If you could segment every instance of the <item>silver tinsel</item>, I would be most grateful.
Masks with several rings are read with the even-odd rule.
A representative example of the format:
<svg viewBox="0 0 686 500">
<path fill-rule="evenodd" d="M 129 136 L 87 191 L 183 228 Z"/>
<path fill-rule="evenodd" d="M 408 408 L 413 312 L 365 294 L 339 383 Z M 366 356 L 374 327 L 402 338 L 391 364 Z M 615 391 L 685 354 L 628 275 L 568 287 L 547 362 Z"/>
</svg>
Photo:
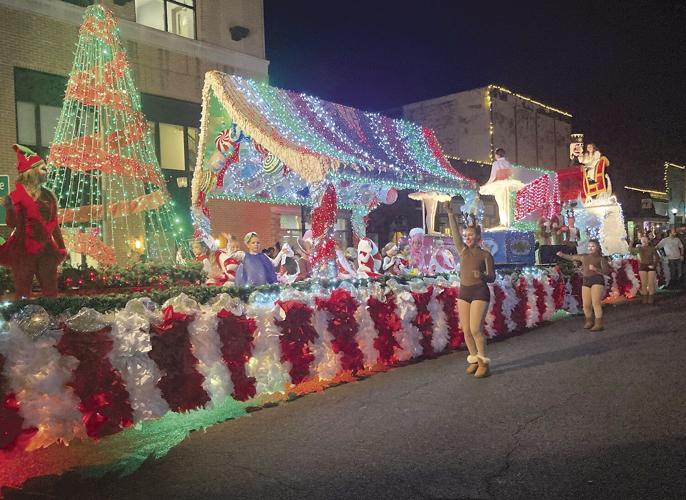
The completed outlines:
<svg viewBox="0 0 686 500">
<path fill-rule="evenodd" d="M 43 335 L 49 328 L 51 321 L 50 315 L 48 313 L 43 307 L 36 305 L 29 305 L 13 315 L 11 321 L 15 323 L 29 338 L 36 339 Z"/>
<path fill-rule="evenodd" d="M 66 325 L 73 330 L 79 332 L 92 332 L 100 330 L 109 325 L 103 314 L 91 308 L 82 308 L 76 315 L 66 320 Z"/>
</svg>

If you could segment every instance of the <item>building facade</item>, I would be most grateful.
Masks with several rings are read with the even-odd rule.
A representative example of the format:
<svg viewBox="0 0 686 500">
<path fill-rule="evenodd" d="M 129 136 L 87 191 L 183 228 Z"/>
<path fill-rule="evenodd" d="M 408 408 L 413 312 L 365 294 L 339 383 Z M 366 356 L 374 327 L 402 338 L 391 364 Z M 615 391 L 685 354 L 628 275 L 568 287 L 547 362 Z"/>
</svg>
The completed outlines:
<svg viewBox="0 0 686 500">
<path fill-rule="evenodd" d="M 565 167 L 569 164 L 569 147 L 572 115 L 496 85 L 489 86 L 461 92 L 402 106 L 403 117 L 434 129 L 447 156 L 453 159 L 491 165 L 495 149 L 504 148 L 511 162 L 526 167 L 554 169 Z"/>
<path fill-rule="evenodd" d="M 259 80 L 268 80 L 268 66 L 265 51 L 263 4 L 261 0 L 102 0 L 102 4 L 118 16 L 121 35 L 125 43 L 136 86 L 142 94 L 143 111 L 154 133 L 157 155 L 170 192 L 181 214 L 187 214 L 190 204 L 190 186 L 196 159 L 196 143 L 200 118 L 201 93 L 206 71 L 214 69 Z M 73 64 L 74 51 L 85 8 L 93 0 L 0 0 L 0 31 L 4 47 L 0 55 L 0 112 L 4 118 L 0 124 L 0 174 L 9 175 L 9 187 L 13 186 L 15 174 L 15 155 L 10 146 L 17 141 L 47 156 L 61 108 L 69 73 Z M 192 234 L 188 217 L 184 217 L 184 234 Z"/>
</svg>

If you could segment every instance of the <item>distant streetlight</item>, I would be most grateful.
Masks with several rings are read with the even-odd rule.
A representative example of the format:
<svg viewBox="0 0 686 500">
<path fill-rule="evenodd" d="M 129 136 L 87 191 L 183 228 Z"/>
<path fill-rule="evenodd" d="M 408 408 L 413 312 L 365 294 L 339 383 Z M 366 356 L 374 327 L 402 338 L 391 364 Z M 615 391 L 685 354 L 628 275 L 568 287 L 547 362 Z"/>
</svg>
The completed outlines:
<svg viewBox="0 0 686 500">
<path fill-rule="evenodd" d="M 673 215 L 676 215 L 678 213 L 678 209 L 676 208 L 672 208 L 671 211 Z"/>
</svg>

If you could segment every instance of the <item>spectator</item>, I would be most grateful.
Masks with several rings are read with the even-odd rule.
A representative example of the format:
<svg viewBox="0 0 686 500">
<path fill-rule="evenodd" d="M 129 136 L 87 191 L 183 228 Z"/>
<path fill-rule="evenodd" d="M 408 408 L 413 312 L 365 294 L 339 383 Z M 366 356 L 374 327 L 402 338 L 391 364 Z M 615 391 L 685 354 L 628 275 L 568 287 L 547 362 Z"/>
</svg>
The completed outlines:
<svg viewBox="0 0 686 500">
<path fill-rule="evenodd" d="M 682 243 L 676 235 L 676 229 L 671 229 L 669 237 L 662 239 L 657 246 L 658 249 L 663 249 L 668 260 L 670 276 L 668 287 L 673 288 L 678 286 L 681 278 L 681 265 L 684 254 L 684 247 Z"/>
</svg>

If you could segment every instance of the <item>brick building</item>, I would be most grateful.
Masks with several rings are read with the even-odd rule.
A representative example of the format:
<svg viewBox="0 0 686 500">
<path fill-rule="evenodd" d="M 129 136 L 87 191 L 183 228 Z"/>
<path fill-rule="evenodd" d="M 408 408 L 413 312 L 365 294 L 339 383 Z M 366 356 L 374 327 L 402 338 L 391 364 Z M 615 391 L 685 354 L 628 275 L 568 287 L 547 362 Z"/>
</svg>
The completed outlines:
<svg viewBox="0 0 686 500">
<path fill-rule="evenodd" d="M 489 86 L 461 92 L 402 106 L 403 117 L 434 129 L 446 155 L 462 160 L 488 164 L 492 162 L 495 148 L 504 147 L 511 162 L 526 167 L 559 168 L 566 167 L 569 162 L 568 153 L 572 115 L 494 84 Z"/>
<path fill-rule="evenodd" d="M 102 0 L 102 4 L 119 17 L 121 35 L 125 43 L 136 86 L 142 94 L 143 112 L 153 128 L 157 153 L 169 190 L 181 213 L 186 214 L 190 203 L 190 189 L 200 117 L 200 101 L 205 72 L 212 69 L 261 80 L 268 79 L 268 64 L 265 53 L 263 4 L 261 0 Z M 15 155 L 9 146 L 17 141 L 47 155 L 60 111 L 84 9 L 93 0 L 0 0 L 0 31 L 4 45 L 0 57 L 0 113 L 4 118 L 0 125 L 0 174 L 9 175 L 12 187 L 15 174 Z M 258 220 L 251 207 L 216 216 Z M 191 226 L 187 223 L 186 232 L 190 235 Z M 271 209 L 262 208 L 268 215 Z"/>
</svg>

